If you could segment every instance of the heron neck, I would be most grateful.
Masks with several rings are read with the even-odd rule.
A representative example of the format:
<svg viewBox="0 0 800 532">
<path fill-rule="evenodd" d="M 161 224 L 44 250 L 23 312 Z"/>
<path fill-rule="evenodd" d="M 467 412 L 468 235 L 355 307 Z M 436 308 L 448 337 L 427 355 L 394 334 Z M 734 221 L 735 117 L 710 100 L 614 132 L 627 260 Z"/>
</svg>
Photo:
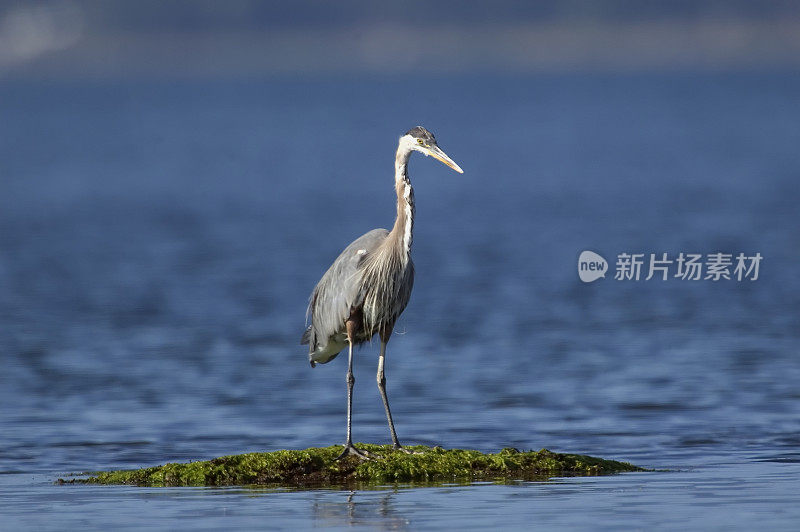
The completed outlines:
<svg viewBox="0 0 800 532">
<path fill-rule="evenodd" d="M 413 220 L 415 212 L 413 189 L 408 174 L 407 167 L 411 152 L 401 147 L 397 150 L 395 165 L 395 185 L 397 197 L 397 217 L 391 233 L 393 242 L 398 247 L 403 261 L 407 261 L 410 255 L 413 238 Z"/>
</svg>

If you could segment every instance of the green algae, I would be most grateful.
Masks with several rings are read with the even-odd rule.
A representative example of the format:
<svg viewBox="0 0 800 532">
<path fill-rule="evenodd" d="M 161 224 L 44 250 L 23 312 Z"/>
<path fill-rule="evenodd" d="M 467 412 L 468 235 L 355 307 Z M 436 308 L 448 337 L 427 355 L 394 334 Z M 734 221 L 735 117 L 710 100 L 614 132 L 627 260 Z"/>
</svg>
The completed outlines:
<svg viewBox="0 0 800 532">
<path fill-rule="evenodd" d="M 628 463 L 574 454 L 555 453 L 546 449 L 524 452 L 509 447 L 493 454 L 486 454 L 473 450 L 432 448 L 424 446 L 405 447 L 411 454 L 395 450 L 390 446 L 359 444 L 358 447 L 376 455 L 375 459 L 364 461 L 352 456 L 336 461 L 342 446 L 279 451 L 226 456 L 206 461 L 175 463 L 135 470 L 100 472 L 86 479 L 77 479 L 69 482 L 118 485 L 157 486 L 235 486 L 258 485 L 297 487 L 350 486 L 356 484 L 407 483 L 533 480 L 543 480 L 553 476 L 587 476 L 644 470 Z"/>
</svg>

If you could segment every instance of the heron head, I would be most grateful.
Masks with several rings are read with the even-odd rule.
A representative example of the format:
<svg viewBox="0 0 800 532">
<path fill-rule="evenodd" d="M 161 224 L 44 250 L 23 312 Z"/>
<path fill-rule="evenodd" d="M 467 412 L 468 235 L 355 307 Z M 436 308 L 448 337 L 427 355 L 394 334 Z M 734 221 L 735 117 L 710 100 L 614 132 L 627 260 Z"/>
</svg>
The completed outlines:
<svg viewBox="0 0 800 532">
<path fill-rule="evenodd" d="M 416 126 L 407 132 L 401 139 L 401 144 L 406 144 L 408 149 L 420 152 L 427 156 L 431 156 L 437 159 L 459 173 L 463 173 L 463 170 L 448 156 L 439 148 L 434 135 L 422 126 Z"/>
</svg>

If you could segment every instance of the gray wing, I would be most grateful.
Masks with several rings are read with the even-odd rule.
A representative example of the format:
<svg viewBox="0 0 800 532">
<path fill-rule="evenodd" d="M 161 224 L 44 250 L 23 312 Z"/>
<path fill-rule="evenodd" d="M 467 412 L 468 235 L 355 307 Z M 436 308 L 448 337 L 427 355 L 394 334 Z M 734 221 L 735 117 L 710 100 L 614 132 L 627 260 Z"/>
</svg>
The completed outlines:
<svg viewBox="0 0 800 532">
<path fill-rule="evenodd" d="M 307 313 L 311 318 L 311 324 L 302 336 L 301 344 L 309 343 L 311 352 L 321 343 L 326 343 L 329 338 L 338 332 L 342 331 L 353 307 L 359 305 L 358 298 L 364 296 L 361 292 L 361 279 L 362 271 L 360 267 L 364 259 L 372 253 L 386 238 L 389 232 L 385 229 L 374 229 L 355 240 L 342 252 L 322 277 L 312 293 Z"/>
</svg>

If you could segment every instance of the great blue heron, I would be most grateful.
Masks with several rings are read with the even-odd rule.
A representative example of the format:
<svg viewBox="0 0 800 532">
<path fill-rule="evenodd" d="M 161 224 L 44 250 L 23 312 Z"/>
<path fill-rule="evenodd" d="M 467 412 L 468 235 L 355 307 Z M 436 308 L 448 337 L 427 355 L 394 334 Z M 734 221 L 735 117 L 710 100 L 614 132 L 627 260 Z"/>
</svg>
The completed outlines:
<svg viewBox="0 0 800 532">
<path fill-rule="evenodd" d="M 367 454 L 354 446 L 351 437 L 353 374 L 353 348 L 378 334 L 381 340 L 377 373 L 377 382 L 384 406 L 394 448 L 401 449 L 395 430 L 385 389 L 384 363 L 386 347 L 396 321 L 408 303 L 413 285 L 414 269 L 410 254 L 412 242 L 414 208 L 414 196 L 407 169 L 409 159 L 413 150 L 432 156 L 462 174 L 462 169 L 439 148 L 432 133 L 420 126 L 411 129 L 399 139 L 395 162 L 395 186 L 397 197 L 397 216 L 392 230 L 374 229 L 355 240 L 342 252 L 319 281 L 311 295 L 308 311 L 312 321 L 302 337 L 301 344 L 309 344 L 309 360 L 312 367 L 317 363 L 327 363 L 348 345 L 347 400 L 347 434 L 343 452 L 339 458 L 352 454 L 361 458 L 367 458 Z"/>
</svg>

